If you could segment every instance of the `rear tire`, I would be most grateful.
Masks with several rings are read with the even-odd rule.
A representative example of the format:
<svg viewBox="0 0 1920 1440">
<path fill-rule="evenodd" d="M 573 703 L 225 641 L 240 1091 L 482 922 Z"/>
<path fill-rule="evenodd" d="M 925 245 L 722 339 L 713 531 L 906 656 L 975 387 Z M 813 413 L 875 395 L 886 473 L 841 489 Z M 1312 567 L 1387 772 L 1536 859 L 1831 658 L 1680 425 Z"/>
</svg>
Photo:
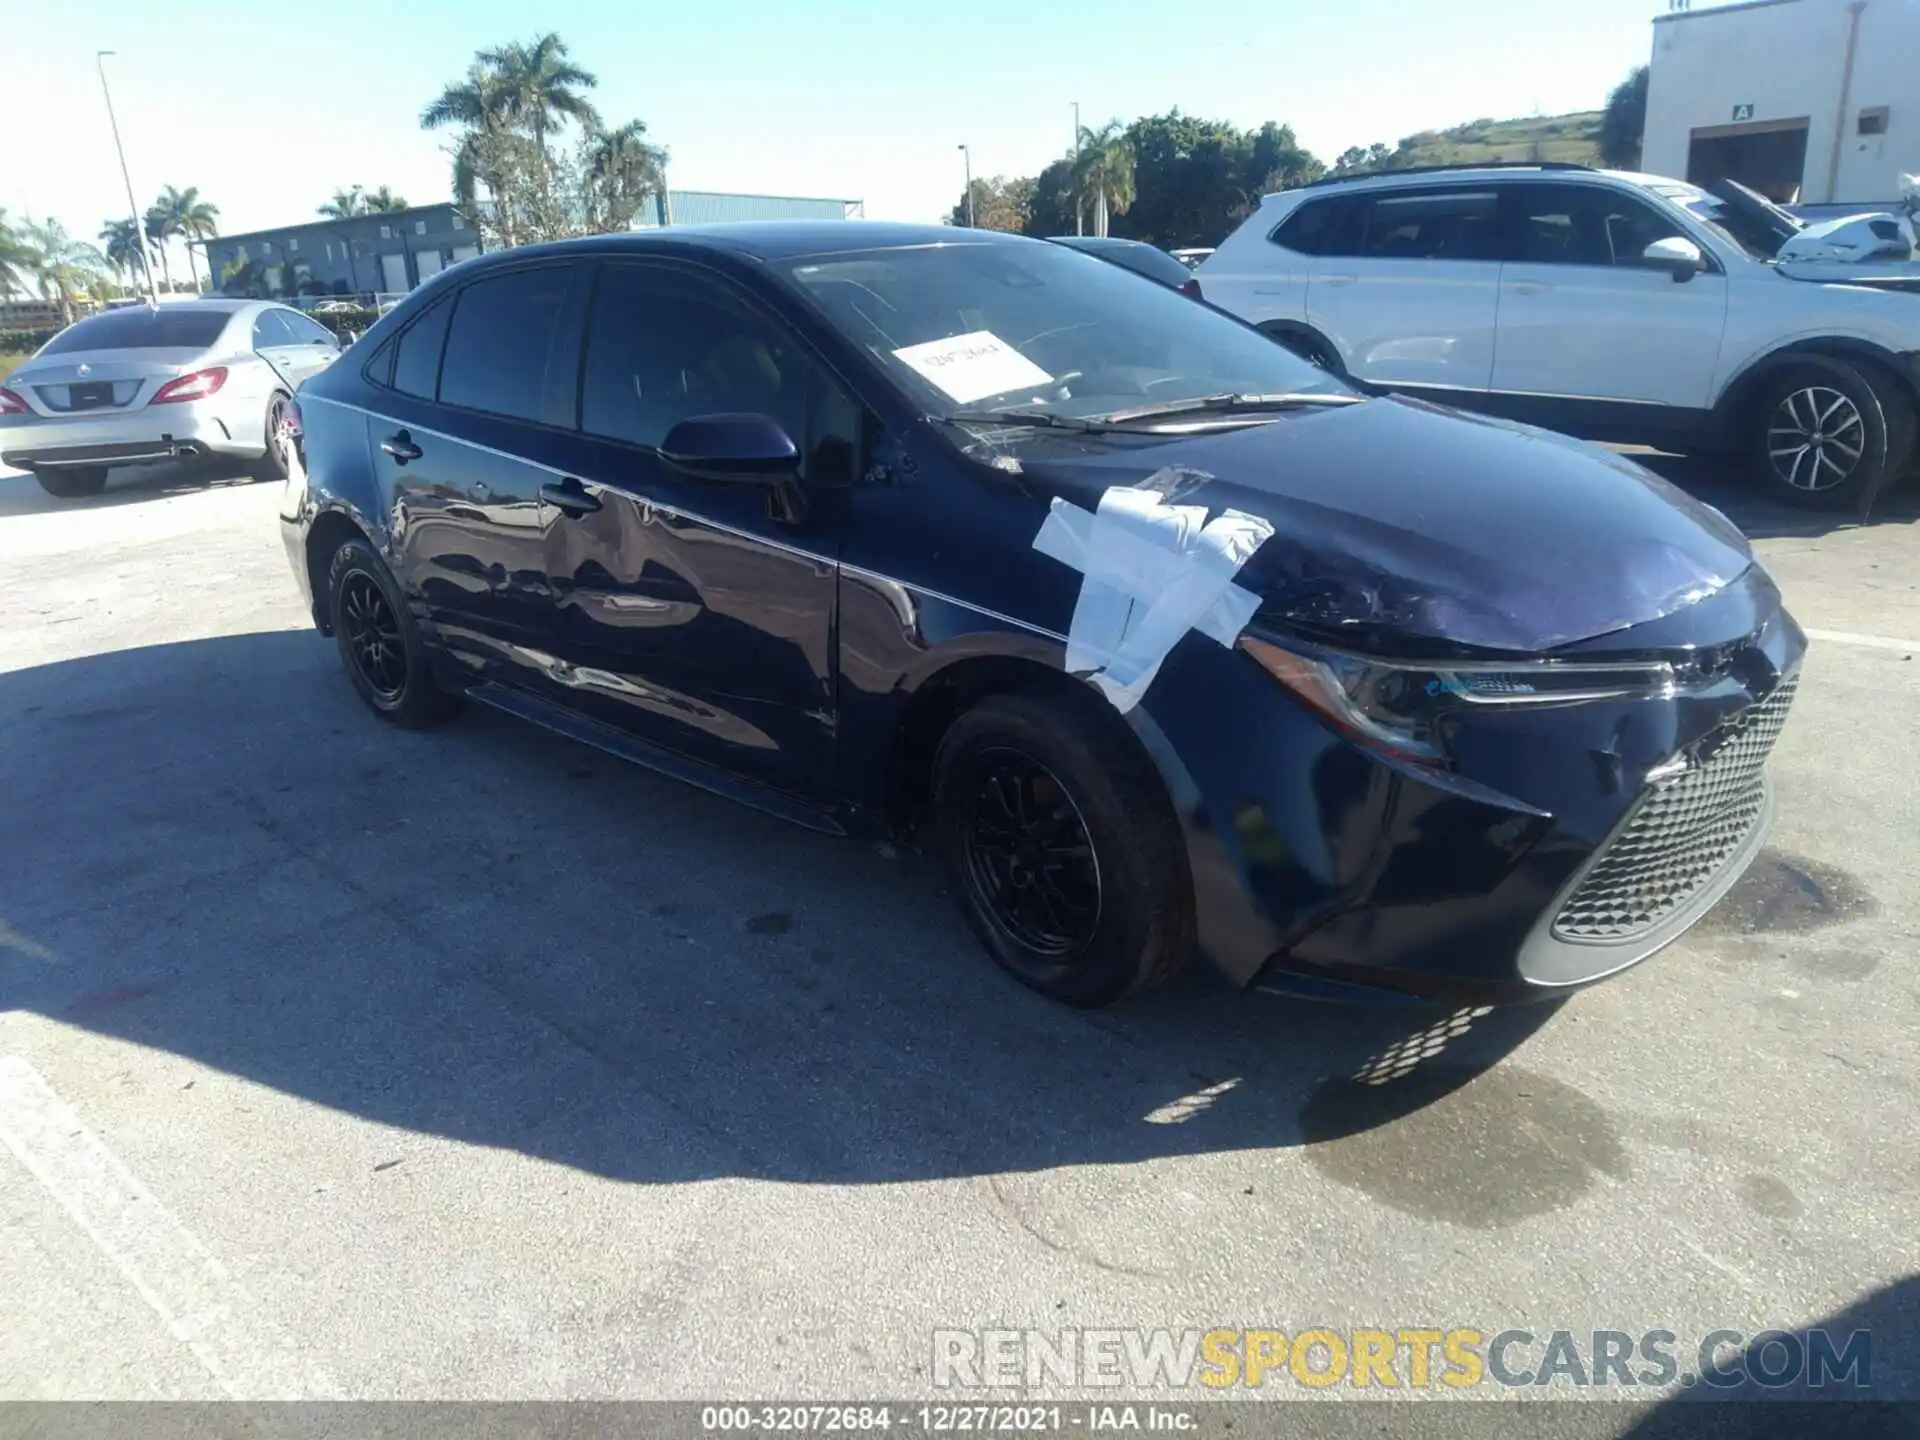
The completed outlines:
<svg viewBox="0 0 1920 1440">
<path fill-rule="evenodd" d="M 1807 508 L 1865 510 L 1883 487 L 1901 478 L 1913 450 L 1916 425 L 1914 400 L 1892 375 L 1870 361 L 1844 360 L 1826 355 L 1808 355 L 1768 377 L 1750 422 L 1754 463 L 1759 477 L 1772 497 Z"/>
<path fill-rule="evenodd" d="M 379 718 L 404 728 L 423 728 L 444 719 L 459 707 L 458 697 L 441 690 L 433 680 L 429 660 L 417 628 L 388 570 L 368 542 L 355 538 L 344 541 L 333 554 L 328 571 L 327 596 L 332 627 L 342 661 L 358 693 Z"/>
<path fill-rule="evenodd" d="M 1095 1008 L 1167 980 L 1189 959 L 1194 947 L 1193 899 L 1184 843 L 1162 783 L 1148 759 L 1093 708 L 1100 700 L 998 694 L 962 713 L 944 736 L 933 765 L 937 842 L 968 921 L 995 961 L 1032 989 L 1075 1007 Z"/>
<path fill-rule="evenodd" d="M 62 467 L 58 469 L 40 469 L 33 472 L 38 483 L 51 496 L 64 499 L 81 498 L 98 494 L 104 490 L 108 476 L 107 467 Z"/>
<path fill-rule="evenodd" d="M 264 454 L 252 466 L 253 475 L 260 480 L 277 482 L 285 479 L 289 470 L 278 433 L 282 414 L 290 399 L 287 393 L 276 391 L 269 400 L 264 421 L 266 447 Z"/>
</svg>

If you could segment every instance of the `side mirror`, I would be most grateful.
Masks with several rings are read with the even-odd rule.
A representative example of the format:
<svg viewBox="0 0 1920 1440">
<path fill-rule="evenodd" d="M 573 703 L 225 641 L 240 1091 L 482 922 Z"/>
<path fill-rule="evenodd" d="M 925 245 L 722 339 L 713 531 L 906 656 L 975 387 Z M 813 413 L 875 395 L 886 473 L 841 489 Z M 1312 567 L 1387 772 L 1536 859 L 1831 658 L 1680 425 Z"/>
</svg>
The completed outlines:
<svg viewBox="0 0 1920 1440">
<path fill-rule="evenodd" d="M 677 423 L 666 435 L 658 450 L 664 461 L 697 478 L 728 482 L 771 484 L 794 476 L 800 464 L 799 450 L 778 421 L 762 413 L 737 413 L 696 416 Z"/>
<path fill-rule="evenodd" d="M 1641 257 L 1642 264 L 1649 268 L 1666 271 L 1676 283 L 1687 281 L 1707 268 L 1706 260 L 1699 246 L 1684 237 L 1674 236 L 1655 241 L 1647 246 Z"/>
</svg>

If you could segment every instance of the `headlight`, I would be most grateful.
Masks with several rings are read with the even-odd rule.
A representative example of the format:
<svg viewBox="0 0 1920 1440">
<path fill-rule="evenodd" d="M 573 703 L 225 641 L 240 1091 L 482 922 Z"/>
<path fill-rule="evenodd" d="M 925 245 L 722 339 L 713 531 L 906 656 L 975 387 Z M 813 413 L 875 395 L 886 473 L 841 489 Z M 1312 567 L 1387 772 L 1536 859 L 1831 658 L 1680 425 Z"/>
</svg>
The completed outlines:
<svg viewBox="0 0 1920 1440">
<path fill-rule="evenodd" d="M 1540 660 L 1443 664 L 1378 659 L 1301 643 L 1285 646 L 1244 634 L 1239 646 L 1291 692 L 1352 740 L 1427 765 L 1441 762 L 1445 756 L 1434 731 L 1441 716 L 1471 707 L 1513 707 L 1671 694 L 1677 681 L 1673 667 L 1661 662 L 1619 664 Z"/>
</svg>

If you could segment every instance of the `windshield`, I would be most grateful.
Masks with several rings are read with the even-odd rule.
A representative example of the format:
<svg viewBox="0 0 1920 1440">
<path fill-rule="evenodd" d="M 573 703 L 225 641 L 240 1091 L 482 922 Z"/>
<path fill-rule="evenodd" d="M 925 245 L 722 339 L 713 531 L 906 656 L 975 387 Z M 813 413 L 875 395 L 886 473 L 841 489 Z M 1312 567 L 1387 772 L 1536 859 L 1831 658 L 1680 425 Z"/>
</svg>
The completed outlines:
<svg viewBox="0 0 1920 1440">
<path fill-rule="evenodd" d="M 40 351 L 41 355 L 87 350 L 166 348 L 203 349 L 214 343 L 231 317 L 225 311 L 128 308 L 81 320 L 56 336 Z"/>
<path fill-rule="evenodd" d="M 1074 417 L 1217 395 L 1298 392 L 1350 394 L 1340 382 L 1253 330 L 1172 289 L 1148 282 L 1127 270 L 1053 244 L 1036 243 L 963 243 L 894 248 L 796 260 L 781 268 L 838 329 L 869 351 L 930 416 L 942 417 L 993 406 Z"/>
</svg>

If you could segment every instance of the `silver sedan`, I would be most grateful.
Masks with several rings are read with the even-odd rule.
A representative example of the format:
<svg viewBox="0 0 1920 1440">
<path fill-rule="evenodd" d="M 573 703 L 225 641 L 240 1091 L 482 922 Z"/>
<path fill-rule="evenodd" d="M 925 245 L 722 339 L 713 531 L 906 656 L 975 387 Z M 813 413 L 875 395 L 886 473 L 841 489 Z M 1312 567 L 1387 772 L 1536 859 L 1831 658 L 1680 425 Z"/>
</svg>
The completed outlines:
<svg viewBox="0 0 1920 1440">
<path fill-rule="evenodd" d="M 280 413 L 301 382 L 336 359 L 341 347 L 333 333 L 289 306 L 251 300 L 205 299 L 117 309 L 83 319 L 58 334 L 0 384 L 0 463 L 32 471 L 46 491 L 61 498 L 91 495 L 103 489 L 109 468 L 192 456 L 221 455 L 249 459 L 266 479 L 284 475 Z"/>
</svg>

